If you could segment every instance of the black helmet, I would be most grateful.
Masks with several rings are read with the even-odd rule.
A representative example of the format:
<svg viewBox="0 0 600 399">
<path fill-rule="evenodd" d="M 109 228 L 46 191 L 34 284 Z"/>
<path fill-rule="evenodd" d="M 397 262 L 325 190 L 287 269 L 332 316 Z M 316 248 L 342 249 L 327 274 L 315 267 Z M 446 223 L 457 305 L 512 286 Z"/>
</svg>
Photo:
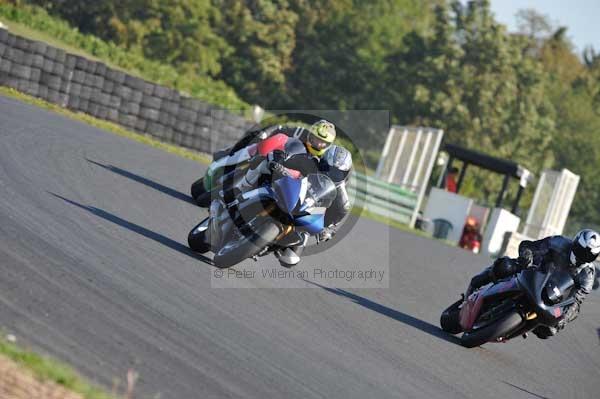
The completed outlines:
<svg viewBox="0 0 600 399">
<path fill-rule="evenodd" d="M 600 234 L 590 229 L 584 229 L 577 233 L 573 240 L 570 256 L 570 260 L 573 265 L 577 266 L 595 261 L 600 253 Z"/>
</svg>

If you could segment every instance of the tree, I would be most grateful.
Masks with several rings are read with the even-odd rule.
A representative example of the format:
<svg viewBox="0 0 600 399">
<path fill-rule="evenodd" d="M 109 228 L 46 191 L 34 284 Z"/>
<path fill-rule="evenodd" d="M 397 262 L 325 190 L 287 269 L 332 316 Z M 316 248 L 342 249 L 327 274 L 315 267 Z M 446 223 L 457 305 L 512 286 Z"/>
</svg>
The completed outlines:
<svg viewBox="0 0 600 399">
<path fill-rule="evenodd" d="M 262 104 L 276 104 L 282 93 L 286 80 L 286 75 L 292 67 L 291 55 L 295 47 L 295 31 L 298 17 L 286 0 L 253 0 L 249 1 L 237 0 L 225 0 L 220 3 L 224 18 L 219 25 L 218 32 L 234 49 L 223 61 L 223 70 L 220 76 L 224 80 L 237 89 L 240 94 L 249 101 Z"/>
</svg>

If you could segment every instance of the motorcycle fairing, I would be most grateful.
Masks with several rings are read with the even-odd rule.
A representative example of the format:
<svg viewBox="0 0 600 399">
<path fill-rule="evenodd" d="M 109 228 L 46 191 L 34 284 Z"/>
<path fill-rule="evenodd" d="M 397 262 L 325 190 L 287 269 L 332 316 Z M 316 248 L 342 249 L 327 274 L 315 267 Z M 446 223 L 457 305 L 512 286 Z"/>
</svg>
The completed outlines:
<svg viewBox="0 0 600 399">
<path fill-rule="evenodd" d="M 257 146 L 258 153 L 263 156 L 265 156 L 272 152 L 276 150 L 285 150 L 285 145 L 289 138 L 286 134 L 282 133 L 278 133 L 258 143 Z"/>
<path fill-rule="evenodd" d="M 290 214 L 296 206 L 300 197 L 302 190 L 302 180 L 286 176 L 283 177 L 272 182 L 273 190 L 276 194 L 277 202 L 280 208 Z"/>
<path fill-rule="evenodd" d="M 472 329 L 476 321 L 479 316 L 484 303 L 487 298 L 501 294 L 505 294 L 512 291 L 518 291 L 519 287 L 516 278 L 512 278 L 505 281 L 501 281 L 486 288 L 481 289 L 473 294 L 466 301 L 459 314 L 461 327 L 466 331 Z"/>
<path fill-rule="evenodd" d="M 481 290 L 472 294 L 465 302 L 460 310 L 459 315 L 459 323 L 464 331 L 468 331 L 471 329 L 475 322 L 483 304 L 484 296 Z"/>
<path fill-rule="evenodd" d="M 295 224 L 300 231 L 305 231 L 311 235 L 320 233 L 324 228 L 324 213 L 322 214 L 309 214 L 304 216 L 296 217 L 295 220 Z"/>
</svg>

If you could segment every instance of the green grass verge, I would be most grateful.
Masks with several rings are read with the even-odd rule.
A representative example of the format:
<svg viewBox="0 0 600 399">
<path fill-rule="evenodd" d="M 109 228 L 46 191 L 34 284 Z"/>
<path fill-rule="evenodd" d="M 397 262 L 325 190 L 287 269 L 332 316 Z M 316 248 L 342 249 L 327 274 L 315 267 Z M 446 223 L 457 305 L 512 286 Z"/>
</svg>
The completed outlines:
<svg viewBox="0 0 600 399">
<path fill-rule="evenodd" d="M 127 138 L 177 155 L 181 157 L 193 160 L 203 164 L 209 164 L 212 158 L 209 155 L 171 144 L 165 143 L 154 138 L 146 135 L 130 131 L 121 126 L 111 122 L 99 119 L 83 113 L 72 111 L 62 107 L 28 95 L 11 88 L 0 86 L 0 94 L 55 112 L 71 119 L 80 121 L 101 129 L 106 130 L 119 136 Z"/>
<path fill-rule="evenodd" d="M 32 29 L 25 25 L 17 22 L 6 20 L 1 21 L 8 29 L 12 33 L 32 40 L 44 42 L 51 46 L 61 49 L 69 53 L 85 57 L 94 61 L 102 61 L 100 59 L 77 47 L 69 45 L 57 39 L 53 36 L 44 32 Z M 118 70 L 119 67 L 108 62 L 107 65 Z"/>
<path fill-rule="evenodd" d="M 2 337 L 0 337 L 0 354 L 10 359 L 19 365 L 32 372 L 35 377 L 42 381 L 51 381 L 65 388 L 81 395 L 87 399 L 114 399 L 114 397 L 108 394 L 99 388 L 94 386 L 86 381 L 69 367 L 53 359 L 33 353 L 7 341 Z"/>
<path fill-rule="evenodd" d="M 396 229 L 413 234 L 419 236 L 429 238 L 433 238 L 428 234 L 420 230 L 412 228 L 409 226 L 392 219 L 373 213 L 365 209 L 353 208 L 352 209 L 351 213 L 356 216 L 363 217 L 367 218 L 380 223 L 385 224 Z"/>
</svg>

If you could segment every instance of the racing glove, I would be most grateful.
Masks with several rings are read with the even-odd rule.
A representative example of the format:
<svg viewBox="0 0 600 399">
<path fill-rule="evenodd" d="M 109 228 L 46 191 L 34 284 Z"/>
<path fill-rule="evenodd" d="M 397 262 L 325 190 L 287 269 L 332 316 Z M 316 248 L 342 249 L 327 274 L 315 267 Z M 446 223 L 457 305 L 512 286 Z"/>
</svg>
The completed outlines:
<svg viewBox="0 0 600 399">
<path fill-rule="evenodd" d="M 520 269 L 525 269 L 532 266 L 533 264 L 533 252 L 529 249 L 524 249 L 517 259 L 517 263 Z"/>
</svg>

